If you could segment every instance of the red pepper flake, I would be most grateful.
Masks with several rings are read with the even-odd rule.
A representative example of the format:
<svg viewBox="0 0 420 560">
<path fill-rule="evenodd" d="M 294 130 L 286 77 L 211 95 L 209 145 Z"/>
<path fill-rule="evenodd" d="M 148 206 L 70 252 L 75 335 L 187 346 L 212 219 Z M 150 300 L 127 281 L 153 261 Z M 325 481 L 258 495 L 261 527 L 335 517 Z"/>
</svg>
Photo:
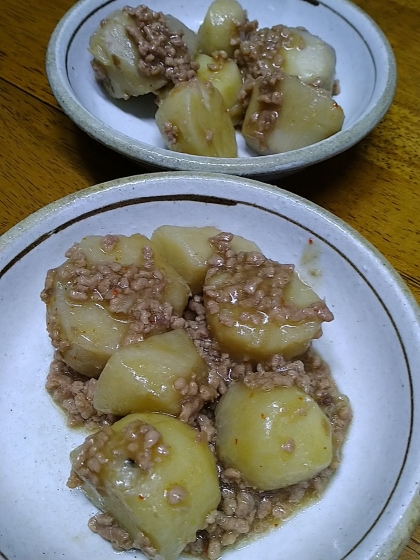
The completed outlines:
<svg viewBox="0 0 420 560">
<path fill-rule="evenodd" d="M 145 499 L 144 496 L 140 495 L 138 495 L 138 499 L 140 500 L 144 500 Z"/>
<path fill-rule="evenodd" d="M 262 419 L 265 419 L 266 417 L 262 412 L 260 415 Z"/>
<path fill-rule="evenodd" d="M 239 444 L 238 443 L 238 439 L 236 437 L 234 441 L 235 445 Z"/>
<path fill-rule="evenodd" d="M 313 241 L 310 237 L 308 240 L 308 244 L 312 245 L 313 243 Z"/>
</svg>

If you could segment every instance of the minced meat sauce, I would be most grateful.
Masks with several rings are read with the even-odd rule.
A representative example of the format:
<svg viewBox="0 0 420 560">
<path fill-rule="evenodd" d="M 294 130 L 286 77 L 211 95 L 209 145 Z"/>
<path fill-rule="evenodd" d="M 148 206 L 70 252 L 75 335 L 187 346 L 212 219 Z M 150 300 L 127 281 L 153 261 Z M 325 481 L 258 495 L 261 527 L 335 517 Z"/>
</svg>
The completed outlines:
<svg viewBox="0 0 420 560">
<path fill-rule="evenodd" d="M 347 398 L 340 393 L 332 377 L 328 366 L 311 348 L 297 358 L 287 362 L 279 353 L 259 362 L 234 360 L 227 352 L 222 352 L 217 343 L 210 335 L 205 316 L 205 309 L 202 296 L 192 296 L 182 317 L 169 314 L 167 329 L 184 329 L 193 341 L 199 353 L 208 365 L 208 377 L 201 382 L 178 379 L 173 386 L 182 396 L 182 408 L 179 418 L 196 429 L 198 438 L 207 441 L 216 458 L 222 499 L 217 509 L 208 515 L 206 528 L 198 532 L 196 540 L 186 546 L 185 553 L 214 560 L 228 547 L 247 536 L 253 537 L 277 526 L 307 500 L 320 495 L 340 463 L 340 452 L 351 417 L 351 411 Z M 296 386 L 313 398 L 328 418 L 331 425 L 334 444 L 334 456 L 330 465 L 314 478 L 279 490 L 260 492 L 247 486 L 240 472 L 232 468 L 226 468 L 217 459 L 215 446 L 216 430 L 214 413 L 219 397 L 226 393 L 232 381 L 240 381 L 252 388 L 262 387 L 266 390 L 278 387 Z M 100 471 L 102 445 L 111 437 L 116 437 L 110 427 L 119 417 L 95 411 L 93 397 L 97 381 L 80 375 L 64 363 L 59 348 L 59 342 L 55 340 L 56 353 L 48 374 L 46 387 L 53 399 L 66 413 L 69 427 L 83 426 L 96 432 L 86 440 L 78 460 L 93 481 Z M 152 558 L 155 551 L 144 535 L 140 535 L 133 541 L 125 530 L 117 525 L 109 513 L 100 513 L 89 521 L 90 529 L 111 542 L 116 550 L 140 549 Z M 125 445 L 125 439 L 132 443 L 134 438 L 143 438 L 142 453 L 140 457 L 135 456 L 136 450 L 132 447 L 133 459 L 140 466 L 148 467 L 152 456 L 143 450 L 159 449 L 160 434 L 152 426 L 128 425 L 132 438 L 123 433 L 114 442 L 115 448 Z M 231 234 L 222 234 L 212 240 L 219 252 L 211 261 L 209 274 L 222 266 L 236 267 L 244 257 L 235 255 L 229 248 Z M 122 271 L 107 267 L 96 277 L 97 283 L 113 290 L 123 276 Z M 89 278 L 94 276 L 86 260 L 74 247 L 67 256 L 77 256 L 78 274 L 73 270 L 73 278 L 83 278 L 82 268 L 90 269 Z M 307 316 L 319 313 L 327 320 L 333 318 L 324 303 L 301 312 Z M 153 267 L 153 252 L 148 248 L 147 273 L 162 282 L 162 275 Z M 259 278 L 249 276 L 246 283 L 250 295 L 254 296 L 261 283 Z M 250 257 L 252 262 L 271 268 L 276 264 L 257 253 Z M 173 488 L 168 499 L 177 500 L 182 499 L 183 488 Z M 73 471 L 67 485 L 74 488 L 82 483 Z M 51 280 L 49 276 L 42 298 L 47 301 L 51 288 Z M 286 278 L 294 268 L 287 265 L 277 265 L 282 267 L 283 274 Z M 215 306 L 222 294 L 211 293 Z M 123 342 L 129 344 L 142 338 L 134 337 Z M 94 293 L 91 283 L 88 290 L 82 289 L 83 293 Z M 269 306 L 270 299 L 265 293 L 264 306 Z M 277 286 L 277 296 L 282 288 Z"/>
</svg>

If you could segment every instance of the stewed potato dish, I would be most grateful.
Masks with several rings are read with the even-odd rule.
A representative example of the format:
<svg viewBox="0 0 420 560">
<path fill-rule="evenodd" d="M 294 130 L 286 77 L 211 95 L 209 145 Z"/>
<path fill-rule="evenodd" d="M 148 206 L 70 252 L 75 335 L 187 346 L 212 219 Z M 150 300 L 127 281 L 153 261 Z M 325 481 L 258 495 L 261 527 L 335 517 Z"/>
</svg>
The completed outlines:
<svg viewBox="0 0 420 560">
<path fill-rule="evenodd" d="M 88 520 L 90 529 L 109 541 L 116 550 L 138 549 L 151 559 L 174 560 L 183 552 L 214 560 L 246 535 L 256 537 L 277 526 L 310 499 L 318 498 L 340 464 L 340 451 L 352 416 L 348 399 L 339 392 L 328 367 L 312 348 L 312 341 L 322 335 L 322 326 L 334 319 L 326 303 L 302 280 L 293 265 L 268 259 L 253 241 L 210 227 L 159 226 L 149 239 L 142 234 L 87 236 L 67 250 L 65 262 L 48 272 L 42 296 L 47 312 L 47 329 L 56 352 L 45 385 L 53 400 L 64 409 L 69 426 L 83 426 L 89 434 L 71 454 L 68 487 L 82 490 L 101 512 Z"/>
</svg>

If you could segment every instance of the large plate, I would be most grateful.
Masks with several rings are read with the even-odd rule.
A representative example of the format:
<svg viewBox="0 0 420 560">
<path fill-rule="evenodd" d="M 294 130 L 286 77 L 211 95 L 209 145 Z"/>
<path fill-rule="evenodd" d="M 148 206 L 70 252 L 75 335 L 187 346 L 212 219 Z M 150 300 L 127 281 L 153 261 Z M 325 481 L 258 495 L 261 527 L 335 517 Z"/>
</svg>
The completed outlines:
<svg viewBox="0 0 420 560">
<path fill-rule="evenodd" d="M 266 2 L 240 1 L 251 19 L 257 19 L 261 27 L 270 27 L 279 23 L 291 26 L 303 26 L 333 46 L 337 55 L 336 73 L 342 91 L 336 99 L 346 112 L 343 130 L 330 138 L 311 146 L 283 154 L 259 157 L 246 147 L 242 138 L 238 133 L 239 159 L 201 157 L 175 153 L 166 149 L 154 121 L 155 106 L 151 95 L 127 101 L 112 101 L 95 81 L 90 64 L 91 56 L 88 51 L 89 38 L 105 16 L 127 4 L 126 0 L 81 0 L 66 13 L 52 35 L 47 52 L 46 65 L 51 88 L 62 108 L 77 125 L 95 139 L 138 162 L 155 168 L 230 173 L 246 176 L 275 177 L 307 166 L 326 159 L 351 147 L 373 129 L 385 114 L 394 96 L 396 81 L 395 59 L 388 41 L 375 22 L 359 8 L 347 0 L 270 0 Z M 192 2 L 174 2 L 170 0 L 150 0 L 146 4 L 153 9 L 176 16 L 193 30 L 197 31 L 211 0 L 196 0 Z"/>
<path fill-rule="evenodd" d="M 85 433 L 67 428 L 61 411 L 53 405 L 43 386 L 53 352 L 45 329 L 45 308 L 39 297 L 47 270 L 63 262 L 65 250 L 86 234 L 130 233 L 141 232 L 149 236 L 158 225 L 171 224 L 195 226 L 212 225 L 253 239 L 271 259 L 293 263 L 331 308 L 336 319 L 324 327 L 324 335 L 315 345 L 329 363 L 340 388 L 350 399 L 355 415 L 344 448 L 342 466 L 321 500 L 263 538 L 225 554 L 225 559 L 306 560 L 390 560 L 396 557 L 419 519 L 420 441 L 420 319 L 418 307 L 400 278 L 383 257 L 358 234 L 329 213 L 300 198 L 258 182 L 215 174 L 161 173 L 118 180 L 93 187 L 45 207 L 0 238 L 0 449 L 0 550 L 6 559 L 34 560 L 58 558 L 111 560 L 116 557 L 109 544 L 87 529 L 87 520 L 96 510 L 79 490 L 65 488 L 70 466 L 68 453 L 84 439 Z M 142 558 L 140 552 L 126 552 L 120 558 Z"/>
</svg>

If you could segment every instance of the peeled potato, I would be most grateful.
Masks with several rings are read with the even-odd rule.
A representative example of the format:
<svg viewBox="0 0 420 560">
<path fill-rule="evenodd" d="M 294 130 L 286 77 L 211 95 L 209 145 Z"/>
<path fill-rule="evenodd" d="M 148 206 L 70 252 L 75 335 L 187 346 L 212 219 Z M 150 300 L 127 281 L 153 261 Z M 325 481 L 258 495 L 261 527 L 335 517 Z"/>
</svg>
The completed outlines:
<svg viewBox="0 0 420 560">
<path fill-rule="evenodd" d="M 240 471 L 249 485 L 263 491 L 273 490 L 301 482 L 312 478 L 331 463 L 333 452 L 331 429 L 330 423 L 315 401 L 297 387 L 282 387 L 268 391 L 260 389 L 250 389 L 240 382 L 231 386 L 221 399 L 216 409 L 217 441 L 217 453 L 225 467 L 232 467 Z"/>
<path fill-rule="evenodd" d="M 209 259 L 215 253 L 215 249 L 208 240 L 222 232 L 213 226 L 197 227 L 188 227 L 164 225 L 155 230 L 151 238 L 153 244 L 159 252 L 188 283 L 194 295 L 202 292 Z M 231 242 L 232 249 L 236 252 L 244 251 L 248 252 L 260 250 L 255 243 L 235 234 Z"/>
<path fill-rule="evenodd" d="M 182 38 L 187 48 L 190 55 L 194 57 L 197 52 L 198 48 L 198 37 L 196 33 L 188 27 L 181 21 L 173 16 L 169 14 L 165 14 L 166 23 L 169 30 L 179 34 L 182 34 Z"/>
<path fill-rule="evenodd" d="M 211 82 L 218 91 L 222 94 L 228 113 L 231 117 L 234 125 L 239 124 L 242 117 L 243 109 L 242 105 L 238 102 L 238 96 L 242 86 L 242 75 L 237 65 L 232 59 L 224 58 L 220 56 L 213 57 L 205 54 L 198 54 L 195 60 L 200 66 L 197 72 L 197 77 L 203 82 Z"/>
<path fill-rule="evenodd" d="M 181 412 L 182 394 L 173 387 L 176 380 L 183 377 L 187 382 L 203 379 L 206 375 L 208 367 L 199 354 L 193 342 L 184 330 L 176 330 L 161 334 L 155 335 L 137 344 L 133 344 L 118 350 L 112 355 L 101 374 L 96 387 L 93 401 L 95 409 L 101 412 L 123 416 L 133 412 L 162 412 L 177 415 Z"/>
<path fill-rule="evenodd" d="M 296 321 L 286 319 L 282 320 L 271 317 L 265 312 L 257 309 L 251 309 L 232 297 L 230 301 L 219 303 L 217 313 L 212 313 L 209 304 L 209 297 L 205 296 L 206 317 L 212 336 L 216 338 L 222 350 L 239 359 L 246 357 L 255 360 L 263 360 L 274 354 L 282 354 L 286 359 L 290 359 L 303 353 L 307 348 L 311 340 L 319 335 L 322 322 L 321 318 L 317 316 Z M 284 303 L 298 309 L 303 309 L 321 301 L 316 293 L 308 286 L 294 272 L 289 283 L 283 291 Z M 232 285 L 234 290 L 241 289 L 245 287 L 248 280 L 253 279 L 256 270 L 250 272 L 249 276 L 245 274 L 240 279 L 232 273 L 223 271 L 206 280 L 205 288 L 217 288 Z M 264 281 L 259 287 L 263 289 L 268 281 Z M 258 318 L 257 322 L 249 314 Z"/>
<path fill-rule="evenodd" d="M 122 10 L 117 10 L 108 16 L 97 29 L 90 39 L 89 50 L 94 58 L 94 67 L 98 77 L 111 97 L 125 99 L 155 91 L 167 83 L 168 79 L 161 75 L 142 76 L 138 73 L 139 51 L 136 42 L 126 33 L 126 28 L 133 24 L 130 16 Z"/>
<path fill-rule="evenodd" d="M 132 320 L 126 313 L 112 313 L 106 300 L 79 300 L 71 298 L 72 285 L 71 280 L 63 279 L 61 272 L 66 266 L 66 262 L 53 272 L 52 286 L 45 300 L 50 331 L 60 342 L 60 348 L 65 362 L 76 371 L 84 375 L 97 378 L 111 355 L 120 347 Z M 90 236 L 83 238 L 77 247 L 85 254 L 88 265 L 111 265 L 115 263 L 124 266 L 135 264 L 141 267 L 144 263 L 142 251 L 147 247 L 151 247 L 151 242 L 144 236 L 136 234 L 130 237 L 115 236 L 115 243 L 107 245 L 102 236 Z M 188 301 L 190 289 L 185 281 L 157 252 L 154 256 L 154 264 L 164 278 L 165 284 L 161 298 L 161 303 L 170 302 L 175 313 L 181 315 Z M 127 302 L 134 302 L 141 294 L 137 292 L 126 296 Z M 156 323 L 154 330 L 161 333 L 162 326 Z"/>
<path fill-rule="evenodd" d="M 112 316 L 106 308 L 97 302 L 72 302 L 68 296 L 69 284 L 61 282 L 56 275 L 52 297 L 47 304 L 47 320 L 53 322 L 56 330 L 60 333 L 60 338 L 66 341 L 67 345 L 62 352 L 64 361 L 76 371 L 88 377 L 93 377 L 97 378 L 111 355 L 119 348 L 121 341 L 128 329 L 129 321 Z"/>
<path fill-rule="evenodd" d="M 264 90 L 264 80 L 260 78 L 255 83 L 248 108 L 245 115 L 242 127 L 242 133 L 248 146 L 262 155 L 281 153 L 307 146 L 325 139 L 340 131 L 344 120 L 344 114 L 342 108 L 323 90 L 305 84 L 296 77 L 285 74 L 278 79 L 274 88 L 270 87 L 268 92 Z M 267 95 L 272 101 L 267 102 Z"/>
<path fill-rule="evenodd" d="M 220 92 L 209 82 L 203 83 L 196 78 L 189 81 L 179 83 L 162 99 L 155 116 L 157 126 L 167 146 L 171 150 L 196 155 L 214 157 L 237 157 L 237 150 L 235 131 L 231 119 L 227 113 L 224 101 Z"/>
<path fill-rule="evenodd" d="M 220 500 L 220 493 L 215 461 L 207 443 L 197 440 L 197 431 L 179 420 L 162 414 L 145 413 L 129 415 L 111 426 L 114 434 L 101 450 L 101 455 L 108 460 L 101 467 L 96 485 L 87 479 L 86 470 L 75 468 L 82 446 L 74 450 L 71 454 L 72 466 L 84 482 L 82 488 L 95 505 L 112 516 L 129 534 L 134 541 L 141 531 L 156 551 L 156 558 L 163 560 L 176 560 L 188 542 L 195 540 L 196 531 L 204 528 L 206 516 L 217 507 Z M 161 434 L 161 439 L 151 449 L 153 464 L 149 470 L 142 469 L 132 460 L 132 456 L 124 446 L 122 435 L 123 430 L 135 421 L 139 421 L 152 426 Z M 159 454 L 158 446 L 167 448 L 167 454 Z M 170 500 L 173 491 L 179 495 L 179 500 Z M 121 451 L 117 454 L 112 452 L 116 447 Z"/>
<path fill-rule="evenodd" d="M 230 41 L 238 37 L 240 26 L 246 22 L 247 18 L 246 12 L 236 0 L 214 0 L 208 9 L 204 19 L 198 31 L 199 43 L 199 48 L 206 54 L 211 55 L 216 51 L 224 50 L 231 59 L 233 57 L 234 47 Z"/>
<path fill-rule="evenodd" d="M 303 82 L 309 85 L 315 85 L 327 91 L 331 94 L 333 87 L 335 71 L 336 57 L 334 49 L 317 36 L 313 35 L 306 30 L 297 28 L 286 28 L 291 40 L 283 47 L 280 52 L 283 57 L 282 69 L 289 75 L 296 76 Z"/>
</svg>

